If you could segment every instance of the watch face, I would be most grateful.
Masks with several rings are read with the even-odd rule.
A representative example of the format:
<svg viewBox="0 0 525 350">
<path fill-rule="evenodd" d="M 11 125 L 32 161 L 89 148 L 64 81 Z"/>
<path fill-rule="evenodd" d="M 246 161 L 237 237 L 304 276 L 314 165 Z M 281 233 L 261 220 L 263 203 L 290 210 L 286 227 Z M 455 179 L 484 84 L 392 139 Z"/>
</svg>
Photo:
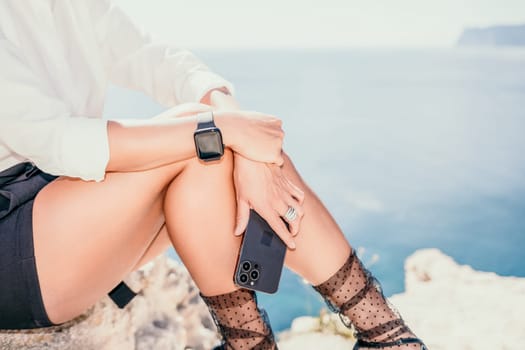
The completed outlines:
<svg viewBox="0 0 525 350">
<path fill-rule="evenodd" d="M 195 133 L 195 142 L 197 149 L 198 157 L 203 160 L 212 160 L 219 159 L 223 154 L 223 146 L 221 132 L 217 129 L 212 129 L 210 130 L 205 130 Z"/>
</svg>

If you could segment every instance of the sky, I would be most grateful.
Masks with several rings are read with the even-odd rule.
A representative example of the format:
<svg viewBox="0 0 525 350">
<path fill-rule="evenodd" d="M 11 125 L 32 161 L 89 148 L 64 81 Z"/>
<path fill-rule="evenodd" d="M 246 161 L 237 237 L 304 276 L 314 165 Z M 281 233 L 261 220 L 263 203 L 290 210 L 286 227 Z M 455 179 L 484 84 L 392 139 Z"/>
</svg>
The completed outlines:
<svg viewBox="0 0 525 350">
<path fill-rule="evenodd" d="M 262 1 L 242 0 L 116 0 L 115 2 L 158 41 L 173 43 L 189 48 L 275 48 L 288 47 L 311 48 L 370 47 L 448 47 L 454 44 L 465 26 L 486 26 L 496 24 L 525 24 L 525 0 L 445 0 L 433 1 L 423 0 L 266 0 Z"/>
</svg>

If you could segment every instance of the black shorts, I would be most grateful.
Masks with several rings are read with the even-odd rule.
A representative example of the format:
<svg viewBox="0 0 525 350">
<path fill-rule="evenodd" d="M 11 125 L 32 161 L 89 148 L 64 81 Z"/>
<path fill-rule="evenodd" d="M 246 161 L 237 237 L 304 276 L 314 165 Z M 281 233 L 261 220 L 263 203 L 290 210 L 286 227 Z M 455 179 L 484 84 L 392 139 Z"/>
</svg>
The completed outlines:
<svg viewBox="0 0 525 350">
<path fill-rule="evenodd" d="M 34 199 L 39 191 L 57 177 L 43 172 L 31 163 L 21 163 L 0 172 L 0 329 L 22 329 L 46 327 L 53 325 L 48 318 L 44 307 L 36 268 L 33 243 L 32 214 Z"/>
</svg>

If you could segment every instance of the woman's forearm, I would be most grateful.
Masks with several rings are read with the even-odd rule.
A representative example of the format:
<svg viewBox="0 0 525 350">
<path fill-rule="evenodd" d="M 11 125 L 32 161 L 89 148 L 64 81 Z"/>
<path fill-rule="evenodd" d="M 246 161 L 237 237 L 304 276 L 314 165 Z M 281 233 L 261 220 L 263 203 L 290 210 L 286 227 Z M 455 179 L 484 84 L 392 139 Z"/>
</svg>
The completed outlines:
<svg viewBox="0 0 525 350">
<path fill-rule="evenodd" d="M 149 169 L 175 162 L 181 161 L 196 156 L 195 145 L 193 134 L 197 126 L 196 114 L 206 111 L 193 109 L 190 116 L 187 112 L 179 110 L 177 114 L 187 116 L 175 116 L 171 109 L 153 118 L 147 119 L 117 119 L 108 121 L 108 133 L 110 156 L 106 171 L 137 171 Z M 236 134 L 227 112 L 214 113 L 216 126 L 221 130 L 225 147 L 230 147 L 235 143 L 234 135 Z"/>
<path fill-rule="evenodd" d="M 137 171 L 149 169 L 194 157 L 196 153 L 193 135 L 197 125 L 197 119 L 196 114 L 210 111 L 208 106 L 199 105 L 193 108 L 175 108 L 167 111 L 151 119 L 138 119 L 108 120 L 108 135 L 110 154 L 110 158 L 105 171 Z M 214 120 L 217 127 L 221 130 L 224 146 L 228 147 L 250 159 L 263 162 L 282 164 L 281 146 L 284 134 L 281 127 L 281 121 L 276 117 L 252 111 L 233 111 L 222 110 L 214 112 Z"/>
<path fill-rule="evenodd" d="M 193 137 L 193 132 L 196 128 L 196 116 L 191 116 L 172 118 L 132 119 L 125 119 L 109 120 L 108 125 L 108 134 L 110 146 L 110 159 L 105 171 L 136 171 L 148 169 L 187 159 L 196 155 Z M 239 110 L 239 105 L 235 98 L 219 89 L 213 89 L 200 101 L 217 109 Z M 222 130 L 225 145 L 229 145 L 229 133 L 221 127 L 222 121 L 215 118 L 216 125 Z"/>
<path fill-rule="evenodd" d="M 197 124 L 196 116 L 189 116 L 169 119 L 136 119 L 112 120 L 108 121 L 108 134 L 110 150 L 110 159 L 107 166 L 106 171 L 136 171 L 149 169 L 190 158 L 196 156 L 193 134 Z M 216 118 L 215 122 L 220 129 L 221 121 Z"/>
</svg>

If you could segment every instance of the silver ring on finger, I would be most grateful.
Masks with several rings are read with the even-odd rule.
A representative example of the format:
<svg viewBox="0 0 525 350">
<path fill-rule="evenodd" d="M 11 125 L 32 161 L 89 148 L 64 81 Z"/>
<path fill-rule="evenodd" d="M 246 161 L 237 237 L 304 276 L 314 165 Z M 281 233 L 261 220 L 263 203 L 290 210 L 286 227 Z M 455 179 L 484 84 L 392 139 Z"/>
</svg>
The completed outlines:
<svg viewBox="0 0 525 350">
<path fill-rule="evenodd" d="M 297 212 L 294 207 L 290 206 L 289 206 L 285 214 L 284 213 L 284 218 L 289 222 L 290 222 L 294 221 L 297 217 Z"/>
</svg>

